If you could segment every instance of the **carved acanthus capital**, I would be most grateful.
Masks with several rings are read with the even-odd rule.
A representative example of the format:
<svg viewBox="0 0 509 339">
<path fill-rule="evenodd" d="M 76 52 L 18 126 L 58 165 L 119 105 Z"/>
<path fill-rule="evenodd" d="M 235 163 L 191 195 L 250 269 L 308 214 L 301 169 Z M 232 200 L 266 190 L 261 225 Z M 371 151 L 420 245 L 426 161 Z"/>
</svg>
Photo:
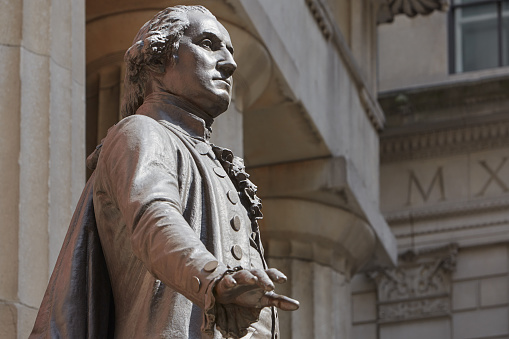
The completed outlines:
<svg viewBox="0 0 509 339">
<path fill-rule="evenodd" d="M 393 22 L 395 14 L 404 14 L 410 17 L 413 17 L 417 15 L 427 15 L 436 10 L 447 11 L 449 7 L 449 0 L 380 0 L 379 5 L 377 21 L 378 24 Z"/>
<path fill-rule="evenodd" d="M 380 322 L 386 322 L 407 320 L 448 315 L 450 310 L 451 272 L 455 269 L 457 250 L 457 245 L 453 244 L 424 252 L 408 251 L 401 255 L 398 267 L 394 269 L 381 269 L 367 274 L 376 282 L 378 297 L 378 317 Z"/>
</svg>

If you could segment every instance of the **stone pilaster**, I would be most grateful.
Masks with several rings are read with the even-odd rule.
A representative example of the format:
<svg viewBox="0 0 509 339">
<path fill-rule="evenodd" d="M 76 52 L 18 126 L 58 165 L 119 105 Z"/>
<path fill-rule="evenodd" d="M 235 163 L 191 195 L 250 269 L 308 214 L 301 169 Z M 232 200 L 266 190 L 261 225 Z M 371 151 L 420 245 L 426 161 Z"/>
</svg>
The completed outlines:
<svg viewBox="0 0 509 339">
<path fill-rule="evenodd" d="M 0 109 L 2 113 L 2 154 L 0 187 L 4 193 L 0 199 L 2 222 L 0 244 L 0 268 L 2 272 L 0 280 L 0 336 L 4 338 L 27 337 L 30 331 L 74 207 L 78 199 L 84 180 L 84 0 L 65 1 L 61 0 L 30 1 L 8 0 L 6 4 L 8 8 L 2 11 L 0 49 L 2 55 L 2 66 L 0 70 Z"/>
</svg>

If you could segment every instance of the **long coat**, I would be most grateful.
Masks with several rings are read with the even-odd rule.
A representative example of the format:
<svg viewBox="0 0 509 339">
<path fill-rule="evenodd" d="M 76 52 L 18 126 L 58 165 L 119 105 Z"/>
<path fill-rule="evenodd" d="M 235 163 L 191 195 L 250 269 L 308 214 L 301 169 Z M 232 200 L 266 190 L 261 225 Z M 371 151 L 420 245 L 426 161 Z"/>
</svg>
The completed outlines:
<svg viewBox="0 0 509 339">
<path fill-rule="evenodd" d="M 230 268 L 266 268 L 259 233 L 250 202 L 254 196 L 239 189 L 250 183 L 242 172 L 242 166 L 224 166 L 240 160 L 221 161 L 229 151 L 215 147 L 208 142 L 210 122 L 200 118 L 175 96 L 154 95 L 147 98 L 135 115 L 124 119 L 111 129 L 103 142 L 95 171 L 81 198 L 42 304 L 32 335 L 38 337 L 94 338 L 112 336 L 120 338 L 220 338 L 224 335 L 233 337 L 273 338 L 277 331 L 276 313 L 273 308 L 253 309 L 215 303 L 212 285 Z"/>
</svg>

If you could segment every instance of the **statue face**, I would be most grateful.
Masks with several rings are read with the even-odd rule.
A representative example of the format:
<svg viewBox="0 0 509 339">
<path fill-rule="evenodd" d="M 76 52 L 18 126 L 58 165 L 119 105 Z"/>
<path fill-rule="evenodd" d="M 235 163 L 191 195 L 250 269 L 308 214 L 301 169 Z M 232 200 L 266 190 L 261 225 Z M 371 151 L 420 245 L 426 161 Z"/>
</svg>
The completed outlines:
<svg viewBox="0 0 509 339">
<path fill-rule="evenodd" d="M 225 28 L 214 18 L 201 12 L 194 11 L 188 13 L 190 24 L 180 41 L 175 65 L 167 65 L 165 73 L 160 82 L 160 89 L 185 99 L 192 104 L 196 106 L 212 117 L 216 117 L 227 109 L 231 99 L 232 87 L 232 75 L 237 66 L 233 58 L 233 49 L 229 35 Z"/>
</svg>

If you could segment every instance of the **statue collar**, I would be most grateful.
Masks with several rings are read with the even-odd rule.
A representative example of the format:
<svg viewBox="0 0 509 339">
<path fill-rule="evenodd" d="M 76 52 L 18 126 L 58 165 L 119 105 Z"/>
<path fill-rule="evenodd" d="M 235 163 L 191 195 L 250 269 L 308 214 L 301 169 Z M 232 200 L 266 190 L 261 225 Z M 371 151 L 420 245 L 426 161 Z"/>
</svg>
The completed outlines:
<svg viewBox="0 0 509 339">
<path fill-rule="evenodd" d="M 205 140 L 209 140 L 212 131 L 211 126 L 213 122 L 213 118 L 208 115 L 200 109 L 179 97 L 166 92 L 156 92 L 148 95 L 141 106 L 137 109 L 136 114 L 146 115 L 156 120 L 165 120 L 175 125 L 184 132 L 192 137 L 196 137 Z"/>
</svg>

